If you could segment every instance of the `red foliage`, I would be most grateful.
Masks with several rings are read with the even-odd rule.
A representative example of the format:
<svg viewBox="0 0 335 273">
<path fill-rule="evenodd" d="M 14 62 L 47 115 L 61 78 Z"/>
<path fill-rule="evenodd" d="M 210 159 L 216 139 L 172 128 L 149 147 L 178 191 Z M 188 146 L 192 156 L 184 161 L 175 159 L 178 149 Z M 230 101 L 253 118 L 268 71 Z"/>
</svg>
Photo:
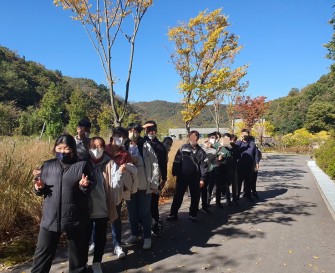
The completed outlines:
<svg viewBox="0 0 335 273">
<path fill-rule="evenodd" d="M 243 97 L 239 96 L 238 98 L 237 96 L 236 102 L 235 109 L 238 114 L 239 118 L 241 118 L 244 122 L 248 128 L 252 128 L 255 123 L 260 119 L 264 117 L 263 116 L 267 110 L 269 106 L 269 104 L 265 102 L 266 98 L 265 96 L 260 96 L 253 99 L 249 96 Z"/>
</svg>

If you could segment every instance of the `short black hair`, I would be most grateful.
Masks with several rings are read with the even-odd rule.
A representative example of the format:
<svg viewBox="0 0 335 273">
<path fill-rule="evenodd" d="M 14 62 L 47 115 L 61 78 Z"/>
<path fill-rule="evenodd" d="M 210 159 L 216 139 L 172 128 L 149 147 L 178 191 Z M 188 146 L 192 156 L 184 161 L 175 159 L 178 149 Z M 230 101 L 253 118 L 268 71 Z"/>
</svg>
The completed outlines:
<svg viewBox="0 0 335 273">
<path fill-rule="evenodd" d="M 193 130 L 189 132 L 188 136 L 189 138 L 192 134 L 196 135 L 197 139 L 201 138 L 200 137 L 200 135 L 198 131 L 194 130 Z"/>
<path fill-rule="evenodd" d="M 171 146 L 173 142 L 173 138 L 168 136 L 164 138 L 162 142 L 165 143 L 166 142 L 171 143 Z"/>
<path fill-rule="evenodd" d="M 245 128 L 241 130 L 242 134 L 244 132 L 248 133 L 249 136 L 250 134 L 250 130 L 246 128 Z"/>
<path fill-rule="evenodd" d="M 82 127 L 91 128 L 91 122 L 89 120 L 85 119 L 81 119 L 78 123 L 78 127 Z"/>
<path fill-rule="evenodd" d="M 214 137 L 218 138 L 217 132 L 213 132 L 211 133 L 210 133 L 206 136 L 209 138 L 213 136 L 216 136 Z"/>
<path fill-rule="evenodd" d="M 150 129 L 156 131 L 157 131 L 157 126 L 156 122 L 152 120 L 149 120 L 145 122 L 143 126 L 147 124 L 154 124 L 151 126 L 149 126 L 144 129 Z"/>
<path fill-rule="evenodd" d="M 138 123 L 130 123 L 127 127 L 127 131 L 129 131 L 133 129 L 140 133 L 141 133 L 142 129 L 143 129 L 141 125 Z"/>
<path fill-rule="evenodd" d="M 113 136 L 117 134 L 118 134 L 126 138 L 128 138 L 128 130 L 123 127 L 119 126 L 120 127 L 117 127 L 112 130 L 112 134 Z"/>
<path fill-rule="evenodd" d="M 221 136 L 224 137 L 229 137 L 231 140 L 232 136 L 230 133 L 225 133 Z"/>
</svg>

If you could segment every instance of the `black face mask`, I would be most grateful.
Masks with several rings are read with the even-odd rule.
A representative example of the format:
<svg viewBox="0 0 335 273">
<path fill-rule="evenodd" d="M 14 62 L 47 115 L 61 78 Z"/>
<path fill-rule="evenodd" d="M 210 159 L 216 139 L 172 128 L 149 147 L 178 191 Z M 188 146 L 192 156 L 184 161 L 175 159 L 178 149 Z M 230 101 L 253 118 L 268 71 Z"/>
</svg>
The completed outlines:
<svg viewBox="0 0 335 273">
<path fill-rule="evenodd" d="M 70 153 L 66 153 L 56 152 L 56 156 L 58 160 L 64 163 L 68 163 L 71 162 L 72 158 L 72 154 Z"/>
</svg>

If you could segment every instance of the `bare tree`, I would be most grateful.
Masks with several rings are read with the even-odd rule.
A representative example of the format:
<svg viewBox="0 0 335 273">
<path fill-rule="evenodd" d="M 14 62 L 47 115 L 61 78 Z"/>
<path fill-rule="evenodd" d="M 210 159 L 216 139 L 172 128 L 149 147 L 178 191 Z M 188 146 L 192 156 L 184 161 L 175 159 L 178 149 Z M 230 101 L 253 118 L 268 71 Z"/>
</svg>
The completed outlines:
<svg viewBox="0 0 335 273">
<path fill-rule="evenodd" d="M 143 17 L 147 10 L 152 4 L 152 0 L 119 0 L 115 1 L 105 0 L 54 0 L 54 4 L 63 6 L 64 9 L 70 9 L 75 15 L 71 17 L 75 20 L 80 21 L 87 33 L 90 40 L 100 59 L 108 84 L 110 99 L 113 115 L 113 122 L 115 127 L 121 125 L 127 109 L 134 55 L 136 37 Z M 125 92 L 124 96 L 121 100 L 121 104 L 119 107 L 115 93 L 115 88 L 116 78 L 112 68 L 112 49 L 121 33 L 130 46 L 128 71 L 125 81 Z M 132 22 L 132 29 L 126 32 L 126 26 L 128 26 Z"/>
</svg>

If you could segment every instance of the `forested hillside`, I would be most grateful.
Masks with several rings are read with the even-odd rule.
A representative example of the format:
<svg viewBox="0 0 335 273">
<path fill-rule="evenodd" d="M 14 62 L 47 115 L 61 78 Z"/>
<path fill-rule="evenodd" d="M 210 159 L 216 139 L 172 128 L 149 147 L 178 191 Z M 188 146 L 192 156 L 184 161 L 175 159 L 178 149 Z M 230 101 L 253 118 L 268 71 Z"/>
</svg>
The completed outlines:
<svg viewBox="0 0 335 273">
<path fill-rule="evenodd" d="M 300 128 L 305 128 L 312 132 L 318 132 L 322 130 L 327 130 L 335 129 L 335 78 L 333 73 L 328 74 L 323 76 L 315 83 L 309 85 L 300 90 L 294 88 L 289 92 L 288 96 L 271 101 L 269 110 L 266 118 L 274 124 L 276 132 L 283 134 L 292 132 Z"/>
<path fill-rule="evenodd" d="M 103 85 L 99 85 L 92 80 L 88 79 L 72 78 L 65 76 L 59 71 L 48 70 L 41 64 L 31 61 L 27 61 L 11 50 L 0 46 L 0 119 L 1 125 L 0 134 L 20 134 L 27 135 L 38 134 L 45 122 L 49 133 L 59 131 L 65 128 L 69 131 L 73 131 L 76 121 L 83 116 L 87 117 L 92 121 L 95 132 L 108 131 L 112 123 L 111 118 L 111 109 L 109 105 L 109 96 L 107 88 Z M 300 89 L 293 88 L 287 96 L 269 102 L 270 106 L 266 117 L 275 127 L 275 131 L 280 134 L 286 134 L 303 127 L 312 132 L 318 132 L 322 130 L 330 130 L 335 128 L 335 78 L 333 72 L 323 76 L 317 82 Z M 143 121 L 153 119 L 158 123 L 161 133 L 166 134 L 168 128 L 185 127 L 181 114 L 182 107 L 181 103 L 173 103 L 164 101 L 154 100 L 150 102 L 135 102 L 130 105 L 128 116 L 123 125 L 131 121 Z M 216 127 L 208 106 L 192 123 L 191 127 Z M 223 106 L 220 126 L 227 126 L 227 116 Z"/>
</svg>

